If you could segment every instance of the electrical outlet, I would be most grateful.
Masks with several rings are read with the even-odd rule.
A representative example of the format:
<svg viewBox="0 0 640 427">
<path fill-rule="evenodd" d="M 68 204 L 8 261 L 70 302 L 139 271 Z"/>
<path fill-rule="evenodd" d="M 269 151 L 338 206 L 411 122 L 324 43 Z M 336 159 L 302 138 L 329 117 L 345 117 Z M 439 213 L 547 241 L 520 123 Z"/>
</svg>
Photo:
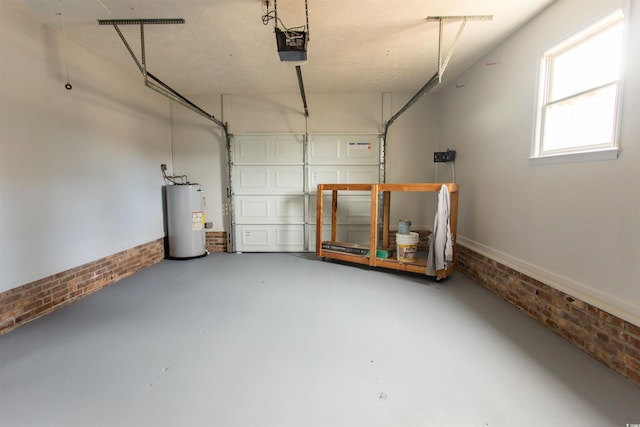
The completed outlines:
<svg viewBox="0 0 640 427">
<path fill-rule="evenodd" d="M 167 169 L 167 168 L 166 164 L 161 164 L 161 171 L 166 171 Z"/>
<path fill-rule="evenodd" d="M 456 151 L 447 149 L 447 151 L 443 152 L 434 152 L 434 156 L 433 161 L 436 162 L 451 162 L 455 161 L 456 155 Z"/>
</svg>

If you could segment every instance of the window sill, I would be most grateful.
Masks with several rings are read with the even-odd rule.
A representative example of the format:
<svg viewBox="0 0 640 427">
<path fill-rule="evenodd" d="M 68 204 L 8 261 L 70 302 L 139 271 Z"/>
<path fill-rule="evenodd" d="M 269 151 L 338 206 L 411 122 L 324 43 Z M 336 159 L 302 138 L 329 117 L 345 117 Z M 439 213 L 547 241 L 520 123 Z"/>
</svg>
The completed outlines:
<svg viewBox="0 0 640 427">
<path fill-rule="evenodd" d="M 603 160 L 617 160 L 620 150 L 617 148 L 611 148 L 602 150 L 586 152 L 566 153 L 565 154 L 549 155 L 537 157 L 529 157 L 529 164 L 533 165 L 544 164 L 554 164 L 576 162 L 598 161 Z"/>
</svg>

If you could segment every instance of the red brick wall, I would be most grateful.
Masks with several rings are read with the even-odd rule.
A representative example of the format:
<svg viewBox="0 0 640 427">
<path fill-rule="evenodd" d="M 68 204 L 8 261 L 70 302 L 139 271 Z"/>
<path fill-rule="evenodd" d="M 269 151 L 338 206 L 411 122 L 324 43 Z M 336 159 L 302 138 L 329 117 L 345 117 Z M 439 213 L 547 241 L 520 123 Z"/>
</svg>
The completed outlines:
<svg viewBox="0 0 640 427">
<path fill-rule="evenodd" d="M 79 299 L 164 259 L 164 239 L 159 239 L 59 273 L 4 292 L 0 293 L 0 334 L 5 333 L 25 323 L 51 312 L 56 309 Z"/>
<path fill-rule="evenodd" d="M 457 270 L 510 303 L 606 365 L 640 385 L 640 327 L 628 322 L 565 293 L 514 270 L 461 245 L 456 245 L 456 258 Z"/>
<path fill-rule="evenodd" d="M 227 233 L 224 231 L 212 232 L 206 232 L 205 244 L 206 248 L 209 252 L 227 252 Z"/>
</svg>

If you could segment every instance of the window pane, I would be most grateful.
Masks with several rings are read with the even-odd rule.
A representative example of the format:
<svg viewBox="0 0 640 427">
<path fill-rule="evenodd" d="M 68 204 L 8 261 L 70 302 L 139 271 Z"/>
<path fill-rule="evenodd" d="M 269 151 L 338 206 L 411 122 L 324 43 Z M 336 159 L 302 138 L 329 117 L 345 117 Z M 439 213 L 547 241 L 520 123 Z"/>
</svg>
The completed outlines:
<svg viewBox="0 0 640 427">
<path fill-rule="evenodd" d="M 553 76 L 550 97 L 549 101 L 557 100 L 613 81 L 618 80 L 622 51 L 622 41 L 623 29 L 622 20 L 619 23 L 573 47 L 556 55 L 551 55 Z"/>
<path fill-rule="evenodd" d="M 612 85 L 597 91 L 546 107 L 545 112 L 543 135 L 544 146 L 542 152 L 560 151 L 612 143 L 614 135 L 617 85 Z"/>
</svg>

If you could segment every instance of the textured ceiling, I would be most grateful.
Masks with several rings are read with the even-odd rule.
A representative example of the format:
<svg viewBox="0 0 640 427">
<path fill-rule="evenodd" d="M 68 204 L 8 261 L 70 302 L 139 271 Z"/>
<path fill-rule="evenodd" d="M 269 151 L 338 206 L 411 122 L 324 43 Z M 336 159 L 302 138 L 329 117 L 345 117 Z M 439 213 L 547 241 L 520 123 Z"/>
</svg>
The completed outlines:
<svg viewBox="0 0 640 427">
<path fill-rule="evenodd" d="M 148 70 L 183 94 L 219 94 L 296 93 L 298 89 L 294 65 L 279 61 L 272 22 L 265 26 L 261 19 L 266 11 L 265 1 L 255 0 L 12 0 L 41 22 L 62 33 L 63 21 L 67 39 L 75 41 L 124 68 L 139 75 L 139 71 L 113 27 L 98 25 L 97 19 L 167 18 L 185 18 L 186 24 L 145 25 L 145 51 Z M 544 0 L 308 0 L 309 28 L 308 61 L 301 65 L 306 93 L 352 93 L 415 92 L 437 71 L 438 23 L 425 21 L 428 16 L 493 15 L 493 21 L 468 21 L 444 76 L 444 83 L 453 79 L 553 1 Z M 304 25 L 304 0 L 277 0 L 278 14 L 287 27 Z M 138 26 L 121 26 L 120 28 L 136 55 L 140 57 L 140 31 Z M 460 23 L 450 23 L 444 26 L 443 49 L 447 51 L 457 32 Z"/>
</svg>

